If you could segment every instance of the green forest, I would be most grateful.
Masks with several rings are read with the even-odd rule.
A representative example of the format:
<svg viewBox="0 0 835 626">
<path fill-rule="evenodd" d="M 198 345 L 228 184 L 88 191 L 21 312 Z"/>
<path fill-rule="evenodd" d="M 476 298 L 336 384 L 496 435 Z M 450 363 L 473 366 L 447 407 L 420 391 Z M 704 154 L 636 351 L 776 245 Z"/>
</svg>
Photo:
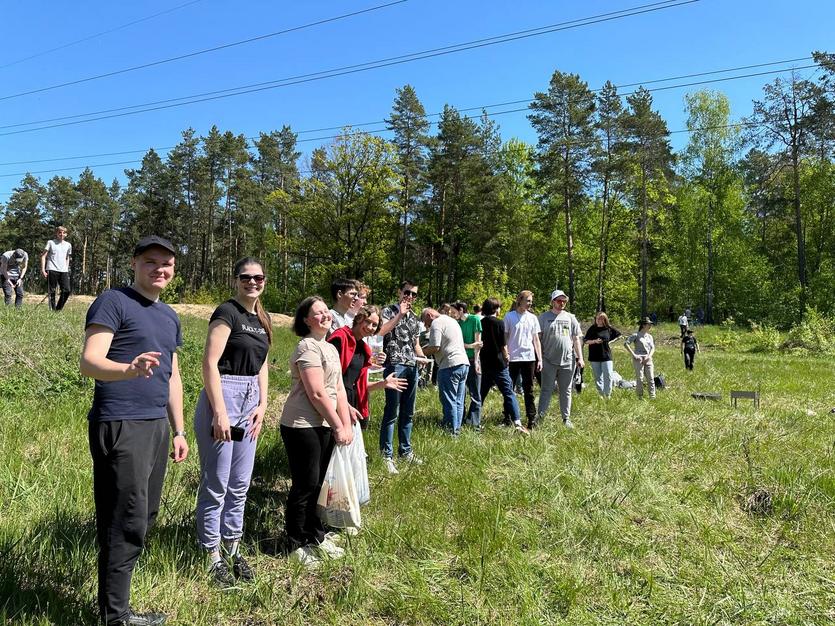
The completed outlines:
<svg viewBox="0 0 835 626">
<path fill-rule="evenodd" d="M 540 305 L 556 285 L 570 294 L 573 312 L 587 318 L 600 309 L 623 321 L 653 312 L 702 308 L 708 323 L 736 321 L 790 327 L 808 314 L 835 317 L 835 54 L 815 52 L 818 69 L 809 79 L 793 73 L 766 83 L 744 119 L 731 119 L 729 98 L 715 90 L 690 91 L 682 101 L 687 115 L 686 143 L 679 152 L 671 148 L 671 129 L 654 107 L 652 93 L 647 87 L 621 94 L 611 82 L 595 91 L 577 74 L 555 71 L 530 103 L 527 116 L 538 138 L 535 144 L 502 139 L 499 126 L 488 114 L 469 116 L 447 105 L 435 123 L 410 84 L 397 89 L 386 123 L 390 140 L 348 126 L 305 156 L 292 127 L 264 131 L 255 140 L 214 126 L 204 137 L 188 128 L 166 156 L 149 149 L 138 168 L 126 170 L 126 183 L 102 181 L 89 167 L 76 178 L 55 176 L 45 181 L 27 173 L 0 209 L 0 246 L 28 250 L 33 269 L 56 224 L 67 225 L 73 249 L 73 290 L 93 294 L 130 281 L 128 258 L 136 238 L 150 232 L 168 237 L 181 249 L 172 297 L 186 302 L 214 302 L 227 295 L 234 260 L 248 254 L 263 258 L 270 279 L 264 302 L 269 310 L 287 312 L 306 294 L 326 294 L 334 277 L 355 276 L 371 286 L 373 301 L 387 301 L 402 278 L 416 280 L 427 303 L 459 299 L 477 303 L 489 295 L 507 299 L 523 288 L 535 291 Z M 26 290 L 39 288 L 34 270 Z"/>
</svg>

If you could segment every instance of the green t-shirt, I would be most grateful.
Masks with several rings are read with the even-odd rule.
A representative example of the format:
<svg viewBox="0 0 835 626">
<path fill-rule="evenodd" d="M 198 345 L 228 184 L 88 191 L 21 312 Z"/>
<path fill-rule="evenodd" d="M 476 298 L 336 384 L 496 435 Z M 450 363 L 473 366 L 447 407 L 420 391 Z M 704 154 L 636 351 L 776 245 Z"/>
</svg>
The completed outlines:
<svg viewBox="0 0 835 626">
<path fill-rule="evenodd" d="M 480 318 L 470 313 L 465 320 L 457 320 L 461 328 L 465 345 L 475 342 L 475 332 L 482 333 L 482 327 Z M 468 348 L 466 350 L 467 355 L 470 360 L 474 359 L 475 353 L 474 349 Z"/>
</svg>

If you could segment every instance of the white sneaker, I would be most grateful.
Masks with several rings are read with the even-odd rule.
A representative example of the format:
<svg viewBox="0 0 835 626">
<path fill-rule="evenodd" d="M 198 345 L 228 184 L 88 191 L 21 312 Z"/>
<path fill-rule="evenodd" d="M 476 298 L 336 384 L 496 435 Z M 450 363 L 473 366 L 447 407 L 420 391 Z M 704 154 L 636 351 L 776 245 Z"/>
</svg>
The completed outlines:
<svg viewBox="0 0 835 626">
<path fill-rule="evenodd" d="M 325 555 L 326 557 L 335 559 L 343 557 L 346 551 L 338 546 L 326 537 L 320 544 L 316 547 L 320 553 Z"/>
<path fill-rule="evenodd" d="M 408 454 L 401 457 L 401 459 L 410 463 L 414 465 L 423 465 L 423 460 L 416 456 L 413 452 L 409 452 Z"/>
<path fill-rule="evenodd" d="M 320 565 L 321 558 L 311 545 L 306 545 L 298 548 L 290 554 L 290 559 L 299 563 L 308 569 L 314 569 Z"/>
<path fill-rule="evenodd" d="M 325 534 L 325 540 L 330 542 L 337 546 L 341 546 L 344 542 L 344 535 L 339 532 L 332 531 Z M 344 531 L 348 529 L 343 529 Z"/>
<path fill-rule="evenodd" d="M 396 467 L 394 460 L 391 458 L 384 458 L 384 465 L 389 474 L 400 474 Z"/>
<path fill-rule="evenodd" d="M 569 418 L 565 418 L 563 421 L 564 426 L 568 429 L 572 429 L 575 427 L 574 426 L 572 422 Z"/>
</svg>

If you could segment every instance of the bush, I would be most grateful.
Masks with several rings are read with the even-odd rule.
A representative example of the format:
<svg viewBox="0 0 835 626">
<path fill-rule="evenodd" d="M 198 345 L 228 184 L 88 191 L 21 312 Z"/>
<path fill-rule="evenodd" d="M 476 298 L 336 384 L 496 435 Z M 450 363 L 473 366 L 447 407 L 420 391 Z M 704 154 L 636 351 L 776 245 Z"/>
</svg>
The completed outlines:
<svg viewBox="0 0 835 626">
<path fill-rule="evenodd" d="M 750 352 L 773 352 L 780 349 L 782 337 L 778 330 L 768 325 L 761 325 L 755 322 L 751 322 L 752 331 Z"/>
<path fill-rule="evenodd" d="M 791 329 L 782 345 L 783 349 L 798 351 L 808 351 L 823 354 L 835 354 L 835 338 L 833 334 L 835 330 L 835 321 L 827 318 L 818 313 L 814 308 L 807 308 L 803 321 Z"/>
</svg>

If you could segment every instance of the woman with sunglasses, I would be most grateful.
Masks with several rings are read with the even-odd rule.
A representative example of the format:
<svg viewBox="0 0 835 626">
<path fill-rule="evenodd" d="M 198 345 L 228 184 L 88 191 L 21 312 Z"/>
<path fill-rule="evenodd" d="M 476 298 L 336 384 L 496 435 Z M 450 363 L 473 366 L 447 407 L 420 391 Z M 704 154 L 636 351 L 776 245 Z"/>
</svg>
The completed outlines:
<svg viewBox="0 0 835 626">
<path fill-rule="evenodd" d="M 210 319 L 202 366 L 204 385 L 197 404 L 194 422 L 201 466 L 201 477 L 197 500 L 196 521 L 199 542 L 209 555 L 209 573 L 217 584 L 226 587 L 234 584 L 236 579 L 250 582 L 254 577 L 253 571 L 240 552 L 245 504 L 253 467 L 257 440 L 262 428 L 267 405 L 268 375 L 267 357 L 272 339 L 271 322 L 259 299 L 264 289 L 265 277 L 260 260 L 248 257 L 235 263 L 236 291 L 235 296 L 217 307 Z"/>
</svg>

